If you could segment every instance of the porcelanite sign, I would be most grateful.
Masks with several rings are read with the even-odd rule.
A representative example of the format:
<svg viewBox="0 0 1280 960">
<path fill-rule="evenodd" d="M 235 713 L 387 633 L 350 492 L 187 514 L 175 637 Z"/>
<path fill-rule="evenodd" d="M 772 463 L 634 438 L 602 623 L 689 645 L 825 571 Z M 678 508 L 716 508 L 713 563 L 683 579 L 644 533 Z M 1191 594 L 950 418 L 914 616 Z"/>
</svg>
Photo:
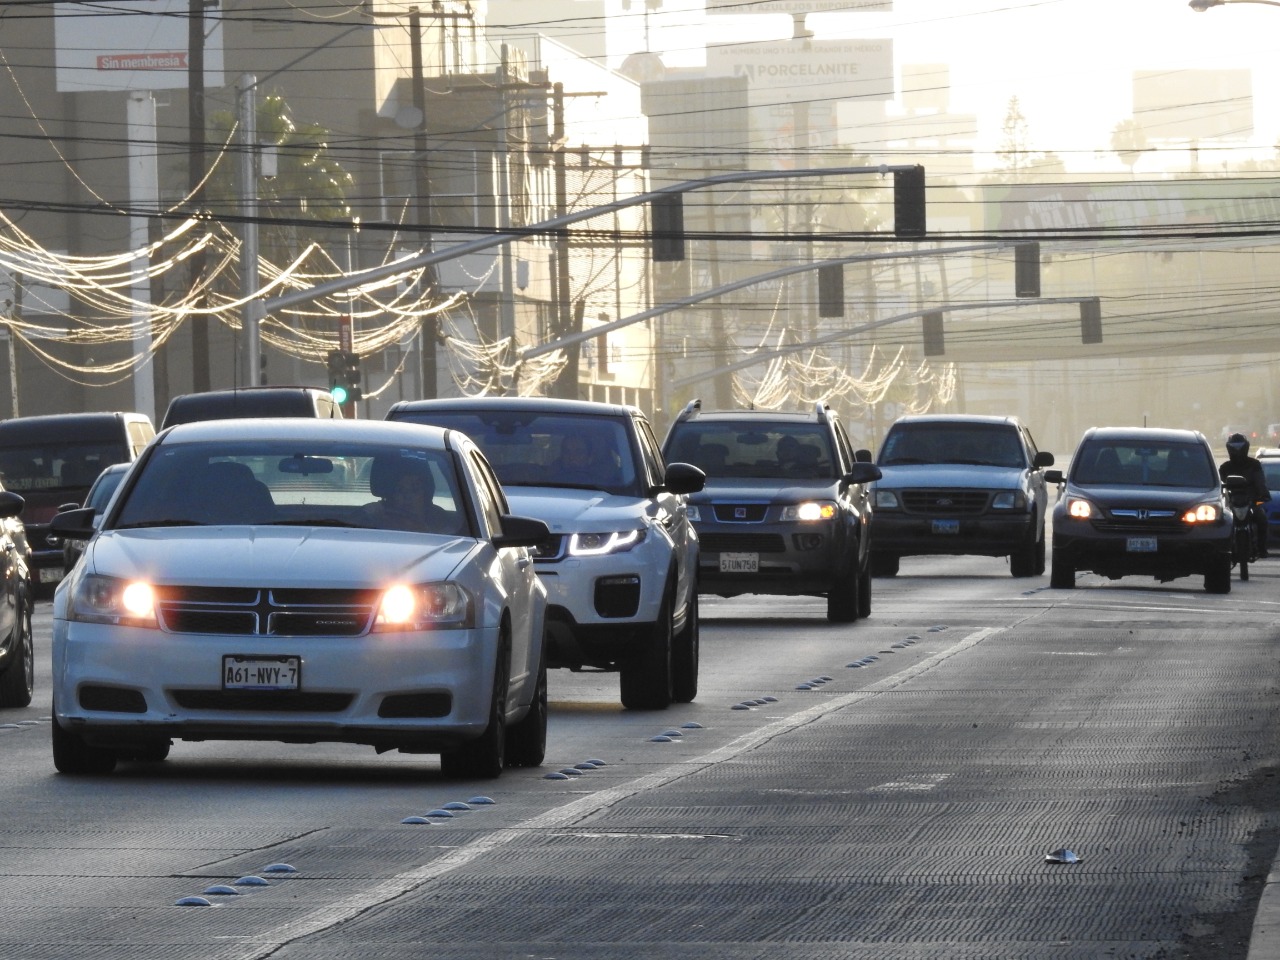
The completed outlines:
<svg viewBox="0 0 1280 960">
<path fill-rule="evenodd" d="M 106 12 L 89 5 L 62 3 L 55 5 L 56 83 L 58 92 L 113 91 L 117 92 L 185 89 L 189 82 L 188 0 L 143 0 Z M 205 86 L 211 88 L 224 86 L 222 28 L 216 15 L 206 16 L 205 65 Z"/>
<path fill-rule="evenodd" d="M 893 0 L 706 0 L 706 12 L 711 13 L 808 13 L 831 12 L 892 12 Z"/>
<path fill-rule="evenodd" d="M 793 39 L 755 43 L 711 45 L 707 47 L 707 71 L 712 76 L 746 76 L 750 82 L 750 97 L 753 104 L 855 99 L 890 100 L 894 95 L 893 46 L 892 39 L 817 41 Z"/>
</svg>

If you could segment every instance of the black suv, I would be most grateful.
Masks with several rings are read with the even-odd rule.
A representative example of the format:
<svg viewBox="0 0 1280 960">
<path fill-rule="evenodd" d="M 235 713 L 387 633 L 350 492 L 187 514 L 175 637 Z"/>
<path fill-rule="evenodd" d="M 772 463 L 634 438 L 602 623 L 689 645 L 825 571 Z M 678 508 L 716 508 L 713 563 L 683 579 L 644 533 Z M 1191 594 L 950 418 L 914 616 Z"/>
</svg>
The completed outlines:
<svg viewBox="0 0 1280 960">
<path fill-rule="evenodd" d="M 870 482 L 880 476 L 867 451 L 856 453 L 837 417 L 827 404 L 819 403 L 808 413 L 737 411 L 704 412 L 696 399 L 684 408 L 669 430 L 663 449 L 666 459 L 695 464 L 708 475 L 702 492 L 689 497 L 689 515 L 700 540 L 699 591 L 727 597 L 745 594 L 813 595 L 827 597 L 828 620 L 848 623 L 871 612 L 871 586 L 869 559 Z"/>
<path fill-rule="evenodd" d="M 1055 463 L 1052 453 L 1038 450 L 1028 429 L 1014 417 L 955 415 L 902 416 L 889 428 L 877 460 L 884 476 L 875 485 L 873 572 L 878 576 L 896 575 L 901 555 L 961 555 L 1008 556 L 1013 577 L 1039 576 L 1045 572 L 1045 533 L 1048 498 L 1043 469 Z"/>
</svg>

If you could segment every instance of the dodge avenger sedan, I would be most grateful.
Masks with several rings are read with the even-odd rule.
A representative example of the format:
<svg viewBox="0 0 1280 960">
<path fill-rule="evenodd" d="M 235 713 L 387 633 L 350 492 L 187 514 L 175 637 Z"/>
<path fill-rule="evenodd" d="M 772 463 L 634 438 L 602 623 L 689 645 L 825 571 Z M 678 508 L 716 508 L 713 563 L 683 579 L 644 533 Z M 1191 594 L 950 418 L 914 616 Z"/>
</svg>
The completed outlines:
<svg viewBox="0 0 1280 960">
<path fill-rule="evenodd" d="M 90 538 L 81 560 L 56 592 L 54 604 L 52 745 L 55 767 L 64 774 L 107 773 L 120 761 L 163 761 L 174 740 L 263 740 L 293 743 L 345 742 L 410 753 L 439 754 L 446 776 L 495 777 L 505 767 L 541 764 L 546 736 L 545 589 L 535 574 L 529 549 L 549 536 L 545 523 L 510 515 L 502 489 L 481 452 L 461 433 L 417 425 L 295 418 L 204 422 L 174 426 L 147 447 L 95 530 L 91 508 L 64 512 L 53 520 L 61 536 Z"/>
</svg>

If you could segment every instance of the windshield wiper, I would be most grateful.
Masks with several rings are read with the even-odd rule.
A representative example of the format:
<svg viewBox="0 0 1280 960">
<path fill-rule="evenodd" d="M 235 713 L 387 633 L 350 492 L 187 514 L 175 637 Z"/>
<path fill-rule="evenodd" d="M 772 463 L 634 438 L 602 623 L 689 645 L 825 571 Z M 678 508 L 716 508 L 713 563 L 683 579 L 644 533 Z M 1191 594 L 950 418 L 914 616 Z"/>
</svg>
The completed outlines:
<svg viewBox="0 0 1280 960">
<path fill-rule="evenodd" d="M 365 525 L 334 518 L 328 517 L 324 518 L 298 518 L 270 521 L 267 525 L 302 526 L 341 527 L 348 528 L 360 528 Z"/>
</svg>

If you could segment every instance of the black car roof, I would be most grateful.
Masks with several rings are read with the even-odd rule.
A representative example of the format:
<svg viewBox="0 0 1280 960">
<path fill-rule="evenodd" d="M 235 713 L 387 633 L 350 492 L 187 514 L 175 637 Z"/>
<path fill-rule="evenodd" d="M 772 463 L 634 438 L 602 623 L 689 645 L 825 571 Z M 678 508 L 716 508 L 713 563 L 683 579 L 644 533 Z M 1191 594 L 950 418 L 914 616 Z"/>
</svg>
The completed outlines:
<svg viewBox="0 0 1280 960">
<path fill-rule="evenodd" d="M 1144 427 L 1094 427 L 1086 431 L 1081 442 L 1091 439 L 1114 440 L 1141 440 L 1190 442 L 1194 441 L 1207 442 L 1203 434 L 1193 430 L 1170 428 Z"/>
<path fill-rule="evenodd" d="M 460 412 L 486 409 L 619 417 L 641 414 L 640 410 L 634 406 L 589 401 L 534 397 L 471 397 L 405 401 L 396 402 L 387 413 L 387 419 L 400 412 L 456 411 Z"/>
</svg>

